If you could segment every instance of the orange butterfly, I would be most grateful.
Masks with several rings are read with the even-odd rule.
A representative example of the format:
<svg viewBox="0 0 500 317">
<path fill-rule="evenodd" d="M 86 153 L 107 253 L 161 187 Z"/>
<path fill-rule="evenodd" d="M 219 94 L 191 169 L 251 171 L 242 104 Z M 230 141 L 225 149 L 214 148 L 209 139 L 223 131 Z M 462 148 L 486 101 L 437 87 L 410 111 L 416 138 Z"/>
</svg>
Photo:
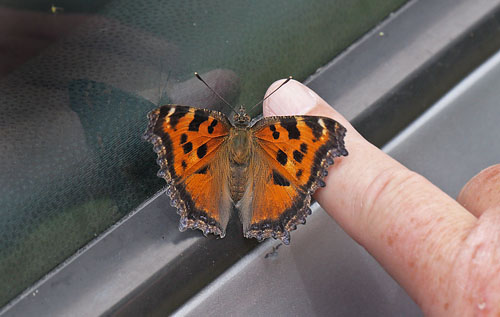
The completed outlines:
<svg viewBox="0 0 500 317">
<path fill-rule="evenodd" d="M 145 139 L 152 143 L 158 156 L 157 162 L 161 168 L 157 174 L 168 182 L 167 192 L 181 217 L 179 227 L 182 232 L 188 228 L 199 229 L 206 235 L 211 232 L 223 238 L 233 207 L 238 210 L 245 237 L 263 240 L 270 237 L 281 239 L 284 244 L 290 243 L 290 231 L 295 230 L 298 224 L 304 224 L 310 212 L 311 196 L 319 186 L 323 188 L 328 166 L 334 163 L 333 158 L 349 155 L 344 146 L 345 128 L 337 122 L 327 117 L 309 116 L 279 116 L 263 118 L 251 126 L 250 119 L 242 105 L 232 122 L 221 112 L 178 105 L 164 105 L 148 113 L 149 125 L 145 133 Z"/>
</svg>

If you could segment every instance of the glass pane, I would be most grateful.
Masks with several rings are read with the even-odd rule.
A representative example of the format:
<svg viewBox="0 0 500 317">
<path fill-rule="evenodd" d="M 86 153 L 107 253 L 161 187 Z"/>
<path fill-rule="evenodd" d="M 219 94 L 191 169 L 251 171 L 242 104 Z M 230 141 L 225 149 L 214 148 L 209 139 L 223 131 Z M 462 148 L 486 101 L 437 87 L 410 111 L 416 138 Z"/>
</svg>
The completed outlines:
<svg viewBox="0 0 500 317">
<path fill-rule="evenodd" d="M 290 74 L 302 81 L 406 1 L 402 0 L 298 1 L 144 1 L 127 0 L 102 2 L 72 1 L 37 1 L 25 2 L 3 1 L 0 7 L 0 53 L 0 223 L 0 307 L 164 186 L 164 181 L 156 177 L 155 155 L 149 144 L 140 140 L 147 123 L 146 113 L 162 103 L 176 103 L 227 110 L 192 74 L 197 70 L 213 88 L 233 104 L 253 105 L 260 100 L 269 84 Z"/>
</svg>

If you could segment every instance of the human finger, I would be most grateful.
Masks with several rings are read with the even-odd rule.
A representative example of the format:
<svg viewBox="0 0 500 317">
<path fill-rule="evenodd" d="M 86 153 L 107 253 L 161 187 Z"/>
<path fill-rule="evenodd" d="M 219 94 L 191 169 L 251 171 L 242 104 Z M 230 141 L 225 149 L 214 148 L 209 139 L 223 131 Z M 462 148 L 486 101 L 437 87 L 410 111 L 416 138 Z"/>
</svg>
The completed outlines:
<svg viewBox="0 0 500 317">
<path fill-rule="evenodd" d="M 345 144 L 350 156 L 337 159 L 326 180 L 326 187 L 316 192 L 315 197 L 322 207 L 342 226 L 344 230 L 369 251 L 408 292 L 414 299 L 424 307 L 435 307 L 437 312 L 443 309 L 444 303 L 439 302 L 455 296 L 441 281 L 448 281 L 455 256 L 459 252 L 462 241 L 478 220 L 453 199 L 423 177 L 409 170 L 368 142 L 337 112 L 309 88 L 295 81 L 291 81 L 270 97 L 264 104 L 264 115 L 321 115 L 331 117 L 343 124 L 347 130 Z M 272 84 L 267 93 L 271 92 L 281 81 Z M 428 295 L 439 293 L 440 297 Z"/>
</svg>

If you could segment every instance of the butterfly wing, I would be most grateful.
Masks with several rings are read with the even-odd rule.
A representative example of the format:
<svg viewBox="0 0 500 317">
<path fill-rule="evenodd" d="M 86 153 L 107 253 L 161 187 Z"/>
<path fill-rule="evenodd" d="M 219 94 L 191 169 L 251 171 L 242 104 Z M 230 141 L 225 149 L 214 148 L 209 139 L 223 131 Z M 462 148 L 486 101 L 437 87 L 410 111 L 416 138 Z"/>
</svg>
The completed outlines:
<svg viewBox="0 0 500 317">
<path fill-rule="evenodd" d="M 349 155 L 344 145 L 345 128 L 337 122 L 329 118 L 310 116 L 288 116 L 286 117 L 270 117 L 260 120 L 252 128 L 256 142 L 256 148 L 251 170 L 253 174 L 250 178 L 253 182 L 252 193 L 242 199 L 240 210 L 246 237 L 254 237 L 260 240 L 269 237 L 280 238 L 285 244 L 289 244 L 289 232 L 296 229 L 297 224 L 305 223 L 305 218 L 310 212 L 310 206 L 311 196 L 319 186 L 326 186 L 323 180 L 327 173 L 327 167 L 333 163 L 333 157 Z"/>
<path fill-rule="evenodd" d="M 144 135 L 145 139 L 152 143 L 158 155 L 157 162 L 161 168 L 158 175 L 166 180 L 168 185 L 167 192 L 171 199 L 172 205 L 176 206 L 181 217 L 179 228 L 182 232 L 188 228 L 201 229 L 204 234 L 213 233 L 217 235 L 224 236 L 232 205 L 228 187 L 226 174 L 229 169 L 226 151 L 221 150 L 225 145 L 231 126 L 226 116 L 219 112 L 178 105 L 165 105 L 148 113 L 149 125 Z"/>
</svg>

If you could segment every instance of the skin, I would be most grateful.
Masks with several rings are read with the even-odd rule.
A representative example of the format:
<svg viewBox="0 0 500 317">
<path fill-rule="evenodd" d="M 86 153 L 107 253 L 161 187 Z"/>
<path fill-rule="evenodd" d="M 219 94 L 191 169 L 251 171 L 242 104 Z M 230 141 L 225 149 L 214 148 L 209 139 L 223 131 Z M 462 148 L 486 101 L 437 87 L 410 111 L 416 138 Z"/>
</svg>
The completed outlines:
<svg viewBox="0 0 500 317">
<path fill-rule="evenodd" d="M 281 115 L 320 115 L 330 117 L 338 121 L 347 128 L 346 147 L 349 151 L 349 156 L 336 159 L 335 165 L 326 180 L 327 187 L 317 191 L 315 197 L 324 210 L 338 222 L 348 234 L 364 247 L 407 292 L 422 309 L 426 315 L 476 315 L 500 316 L 500 165 L 495 165 L 484 170 L 470 180 L 463 188 L 457 200 L 450 197 L 422 176 L 408 169 L 365 140 L 352 125 L 313 91 L 296 81 L 291 81 L 264 102 L 264 116 Z M 270 86 L 268 94 L 280 84 L 282 80 Z"/>
</svg>

